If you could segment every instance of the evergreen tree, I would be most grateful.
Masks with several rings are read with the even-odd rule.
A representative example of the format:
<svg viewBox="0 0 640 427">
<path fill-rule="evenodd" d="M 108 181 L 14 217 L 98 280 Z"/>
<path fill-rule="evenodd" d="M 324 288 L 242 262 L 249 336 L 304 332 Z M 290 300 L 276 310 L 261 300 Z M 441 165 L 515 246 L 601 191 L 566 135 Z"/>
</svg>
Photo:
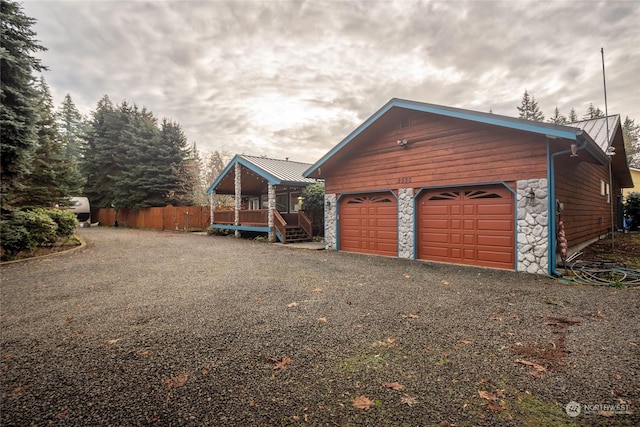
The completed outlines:
<svg viewBox="0 0 640 427">
<path fill-rule="evenodd" d="M 71 97 L 68 93 L 56 112 L 57 123 L 59 131 L 62 137 L 65 150 L 65 155 L 70 158 L 79 159 L 83 150 L 84 141 L 83 136 L 84 135 L 85 119 L 78 110 Z"/>
<path fill-rule="evenodd" d="M 562 125 L 567 123 L 567 118 L 561 114 L 560 113 L 558 107 L 556 106 L 554 111 L 554 115 L 548 120 L 551 123 L 558 124 Z"/>
<path fill-rule="evenodd" d="M 579 119 L 576 112 L 574 108 L 572 107 L 570 111 L 569 115 L 567 118 L 568 123 L 573 123 L 579 121 Z"/>
<path fill-rule="evenodd" d="M 113 204 L 115 180 L 120 173 L 120 166 L 116 159 L 115 153 L 119 148 L 121 123 L 120 116 L 108 96 L 104 95 L 97 105 L 88 126 L 85 145 L 82 156 L 81 169 L 86 180 L 84 193 L 94 207 L 109 207 Z"/>
<path fill-rule="evenodd" d="M 165 194 L 167 198 L 167 202 L 178 206 L 183 205 L 191 205 L 194 201 L 194 193 L 199 172 L 197 152 L 189 148 L 185 134 L 179 124 L 170 120 L 164 119 L 161 125 L 161 141 L 168 151 L 168 159 L 172 176 L 167 176 L 168 181 L 173 187 Z"/>
<path fill-rule="evenodd" d="M 627 116 L 622 126 L 625 149 L 629 166 L 633 167 L 640 168 L 640 125 L 636 125 L 634 120 L 631 119 Z"/>
<path fill-rule="evenodd" d="M 590 102 L 587 112 L 583 118 L 584 120 L 588 120 L 598 118 L 603 118 L 605 115 L 603 111 L 598 107 L 595 107 L 592 102 L 591 104 Z"/>
<path fill-rule="evenodd" d="M 534 96 L 530 96 L 527 90 L 525 90 L 520 106 L 517 106 L 517 110 L 519 111 L 519 117 L 523 119 L 535 121 L 544 121 L 545 117 L 544 115 L 540 110 L 537 102 Z"/>
<path fill-rule="evenodd" d="M 205 183 L 205 189 L 208 189 L 211 184 L 215 181 L 222 172 L 231 156 L 228 152 L 222 152 L 214 151 L 209 153 L 207 157 L 203 178 Z M 226 195 L 218 195 L 215 196 L 215 206 L 221 207 L 222 206 L 233 206 L 233 197 Z"/>
<path fill-rule="evenodd" d="M 37 96 L 33 85 L 34 81 L 33 73 L 42 71 L 46 69 L 33 54 L 37 52 L 46 50 L 35 38 L 36 34 L 31 28 L 35 23 L 35 19 L 26 16 L 17 2 L 0 0 L 0 130 L 2 137 L 0 141 L 0 175 L 1 179 L 0 192 L 2 210 L 10 209 L 15 190 L 22 188 L 21 182 L 29 171 L 33 152 L 37 143 L 37 114 L 34 103 Z"/>
<path fill-rule="evenodd" d="M 52 100 L 48 86 L 41 76 L 37 86 L 38 99 L 36 104 L 37 145 L 33 155 L 30 173 L 24 179 L 24 184 L 22 189 L 16 191 L 16 204 L 24 206 L 50 206 L 56 203 L 65 201 L 70 195 L 79 194 L 80 184 L 80 178 L 73 160 L 65 158 L 62 142 L 56 126 Z"/>
</svg>

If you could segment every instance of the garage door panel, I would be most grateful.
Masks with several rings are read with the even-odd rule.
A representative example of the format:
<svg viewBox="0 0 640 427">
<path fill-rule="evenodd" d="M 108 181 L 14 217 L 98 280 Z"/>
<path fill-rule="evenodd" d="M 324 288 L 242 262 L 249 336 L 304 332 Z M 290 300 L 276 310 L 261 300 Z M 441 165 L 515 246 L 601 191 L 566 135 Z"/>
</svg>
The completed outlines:
<svg viewBox="0 0 640 427">
<path fill-rule="evenodd" d="M 397 202 L 394 196 L 389 193 L 378 193 L 374 194 L 363 194 L 348 196 L 340 201 L 339 232 L 340 250 L 363 253 L 369 253 L 390 256 L 397 256 L 398 250 L 398 235 Z"/>
<path fill-rule="evenodd" d="M 418 258 L 429 260 L 459 263 L 511 269 L 515 269 L 514 201 L 512 192 L 502 186 L 488 185 L 475 188 L 468 188 L 437 190 L 426 192 L 421 196 L 418 205 Z M 434 218 L 433 212 L 438 212 L 439 219 Z"/>
</svg>

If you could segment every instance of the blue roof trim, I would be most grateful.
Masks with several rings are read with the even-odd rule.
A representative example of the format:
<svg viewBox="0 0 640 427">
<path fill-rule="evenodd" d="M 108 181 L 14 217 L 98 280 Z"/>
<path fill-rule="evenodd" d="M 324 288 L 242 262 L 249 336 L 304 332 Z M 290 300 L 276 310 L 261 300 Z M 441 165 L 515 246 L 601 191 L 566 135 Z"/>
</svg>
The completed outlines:
<svg viewBox="0 0 640 427">
<path fill-rule="evenodd" d="M 206 191 L 206 195 L 211 195 L 213 191 L 230 171 L 234 167 L 236 163 L 239 163 L 267 180 L 269 184 L 273 185 L 277 185 L 281 184 L 281 180 L 271 174 L 260 168 L 251 162 L 240 155 L 235 155 L 233 159 L 229 163 Z"/>
<path fill-rule="evenodd" d="M 511 117 L 441 106 L 393 98 L 352 132 L 318 161 L 303 173 L 303 177 L 308 177 L 319 168 L 328 160 L 372 124 L 391 109 L 395 107 L 435 114 L 455 118 L 535 133 L 549 135 L 554 137 L 575 140 L 578 134 L 582 133 L 579 129 L 547 123 L 537 122 Z"/>
</svg>

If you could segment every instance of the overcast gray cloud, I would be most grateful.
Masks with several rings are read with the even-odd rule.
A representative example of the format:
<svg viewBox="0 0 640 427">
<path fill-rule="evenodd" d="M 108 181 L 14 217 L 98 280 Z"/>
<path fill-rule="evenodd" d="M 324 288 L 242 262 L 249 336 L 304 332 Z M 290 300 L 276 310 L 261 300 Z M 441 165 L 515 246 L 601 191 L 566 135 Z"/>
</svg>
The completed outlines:
<svg viewBox="0 0 640 427">
<path fill-rule="evenodd" d="M 324 1 L 248 1 L 25 1 L 24 12 L 38 21 L 35 27 L 40 42 L 50 50 L 39 55 L 50 70 L 44 73 L 57 106 L 68 92 L 82 113 L 89 114 L 105 93 L 116 103 L 126 101 L 150 108 L 159 118 L 166 117 L 179 121 L 191 142 L 196 142 L 202 151 L 218 150 L 314 162 L 392 97 L 515 116 L 525 88 L 536 97 L 545 115 L 551 116 L 556 105 L 566 115 L 572 107 L 582 116 L 590 102 L 604 110 L 600 47 L 605 51 L 609 111 L 640 120 L 640 3 L 633 1 L 502 2 Z"/>
</svg>

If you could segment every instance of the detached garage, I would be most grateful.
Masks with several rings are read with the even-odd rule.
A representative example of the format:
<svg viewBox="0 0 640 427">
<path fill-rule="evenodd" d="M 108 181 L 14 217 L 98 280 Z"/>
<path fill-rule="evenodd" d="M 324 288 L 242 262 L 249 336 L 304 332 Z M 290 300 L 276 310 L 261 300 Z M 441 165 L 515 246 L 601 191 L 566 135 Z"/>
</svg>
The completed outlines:
<svg viewBox="0 0 640 427">
<path fill-rule="evenodd" d="M 559 224 L 563 224 L 569 247 L 576 250 L 616 228 L 615 220 L 621 207 L 621 189 L 633 185 L 626 159 L 619 116 L 583 121 L 564 126 L 393 98 L 304 173 L 305 178 L 325 179 L 325 249 L 523 271 L 542 274 L 557 274 L 557 262 L 562 257 L 556 237 Z"/>
</svg>

